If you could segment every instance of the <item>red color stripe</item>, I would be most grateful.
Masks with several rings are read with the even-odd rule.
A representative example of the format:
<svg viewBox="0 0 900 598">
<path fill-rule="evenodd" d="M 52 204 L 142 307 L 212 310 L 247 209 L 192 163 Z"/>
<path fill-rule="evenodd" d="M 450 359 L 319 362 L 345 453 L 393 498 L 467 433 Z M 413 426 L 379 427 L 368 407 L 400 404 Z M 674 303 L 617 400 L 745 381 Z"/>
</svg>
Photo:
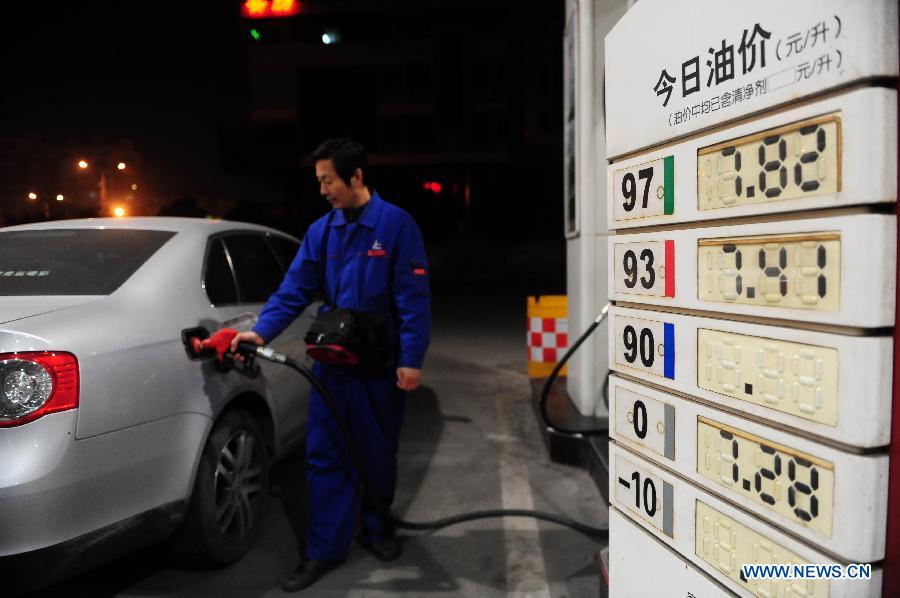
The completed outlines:
<svg viewBox="0 0 900 598">
<path fill-rule="evenodd" d="M 675 298 L 675 261 L 674 240 L 665 240 L 665 296 Z"/>
</svg>

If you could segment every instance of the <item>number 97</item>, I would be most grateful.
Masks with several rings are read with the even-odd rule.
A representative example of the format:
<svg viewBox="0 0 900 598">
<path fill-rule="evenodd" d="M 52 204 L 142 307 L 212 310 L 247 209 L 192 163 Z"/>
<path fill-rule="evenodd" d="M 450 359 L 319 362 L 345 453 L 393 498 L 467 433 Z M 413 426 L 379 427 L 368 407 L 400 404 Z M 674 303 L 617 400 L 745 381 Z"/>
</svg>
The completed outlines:
<svg viewBox="0 0 900 598">
<path fill-rule="evenodd" d="M 634 209 L 637 201 L 637 193 L 638 191 L 634 173 L 628 172 L 623 176 L 622 183 L 622 193 L 625 200 L 622 207 L 629 212 Z M 644 182 L 644 186 L 642 194 L 642 208 L 646 209 L 648 206 L 650 185 L 653 177 L 654 167 L 649 167 L 638 170 L 638 178 Z"/>
</svg>

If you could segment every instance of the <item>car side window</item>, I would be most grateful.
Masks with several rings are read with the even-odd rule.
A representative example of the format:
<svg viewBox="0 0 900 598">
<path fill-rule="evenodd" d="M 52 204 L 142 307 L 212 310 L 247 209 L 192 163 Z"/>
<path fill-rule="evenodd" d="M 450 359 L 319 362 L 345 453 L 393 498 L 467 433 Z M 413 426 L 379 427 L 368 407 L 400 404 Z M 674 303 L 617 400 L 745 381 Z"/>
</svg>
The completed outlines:
<svg viewBox="0 0 900 598">
<path fill-rule="evenodd" d="M 228 262 L 222 242 L 220 238 L 215 238 L 210 240 L 208 247 L 204 277 L 204 284 L 208 298 L 213 305 L 233 304 L 238 302 L 237 290 L 231 268 Z"/>
<path fill-rule="evenodd" d="M 284 272 L 288 270 L 299 250 L 300 244 L 289 238 L 272 235 L 267 238 L 281 265 Z"/>
<path fill-rule="evenodd" d="M 283 277 L 283 272 L 274 254 L 262 234 L 249 233 L 228 235 L 223 237 L 223 241 L 227 249 L 237 280 L 240 303 L 264 303 L 278 287 Z"/>
</svg>

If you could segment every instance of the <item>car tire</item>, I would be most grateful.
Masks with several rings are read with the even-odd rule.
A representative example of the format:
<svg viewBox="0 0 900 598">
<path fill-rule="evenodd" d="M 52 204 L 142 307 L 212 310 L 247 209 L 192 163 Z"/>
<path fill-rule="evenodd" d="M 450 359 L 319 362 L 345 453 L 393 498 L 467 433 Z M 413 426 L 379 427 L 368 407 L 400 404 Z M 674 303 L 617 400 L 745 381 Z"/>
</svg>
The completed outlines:
<svg viewBox="0 0 900 598">
<path fill-rule="evenodd" d="M 268 459 L 264 437 L 252 416 L 242 410 L 233 410 L 223 414 L 213 427 L 201 456 L 184 524 L 172 545 L 172 554 L 181 563 L 197 566 L 217 567 L 231 564 L 248 552 L 260 532 L 268 484 Z"/>
</svg>

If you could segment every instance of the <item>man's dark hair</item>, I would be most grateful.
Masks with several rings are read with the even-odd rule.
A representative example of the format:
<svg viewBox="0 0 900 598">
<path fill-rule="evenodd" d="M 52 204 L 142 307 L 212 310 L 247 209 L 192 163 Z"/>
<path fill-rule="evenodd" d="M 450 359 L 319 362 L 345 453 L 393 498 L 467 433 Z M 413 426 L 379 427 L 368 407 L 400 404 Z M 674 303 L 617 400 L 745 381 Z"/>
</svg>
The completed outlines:
<svg viewBox="0 0 900 598">
<path fill-rule="evenodd" d="M 352 178 L 358 167 L 365 175 L 367 163 L 366 149 L 360 143 L 349 137 L 331 137 L 322 142 L 313 152 L 314 161 L 331 159 L 336 172 L 339 178 L 349 185 Z"/>
</svg>

